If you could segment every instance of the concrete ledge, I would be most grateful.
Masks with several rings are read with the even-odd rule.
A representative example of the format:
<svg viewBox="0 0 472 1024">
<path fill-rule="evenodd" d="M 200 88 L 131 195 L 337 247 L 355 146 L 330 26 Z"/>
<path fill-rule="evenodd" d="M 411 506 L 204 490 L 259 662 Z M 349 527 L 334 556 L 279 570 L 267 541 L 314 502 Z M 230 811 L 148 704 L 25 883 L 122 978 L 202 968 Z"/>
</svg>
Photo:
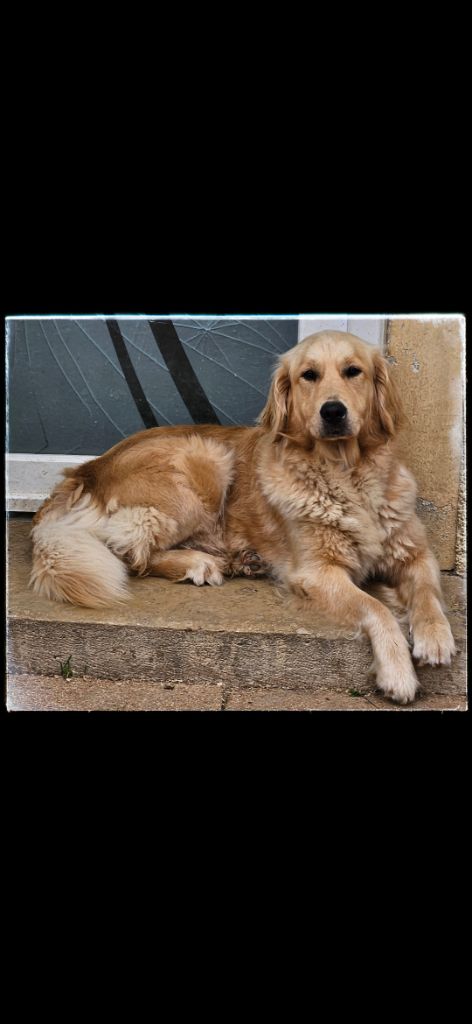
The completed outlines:
<svg viewBox="0 0 472 1024">
<path fill-rule="evenodd" d="M 10 522 L 9 545 L 8 700 L 12 710 L 29 701 L 38 706 L 39 699 L 58 701 L 61 708 L 71 694 L 86 707 L 100 699 L 100 679 L 108 682 L 102 697 L 118 709 L 135 701 L 137 709 L 168 706 L 173 691 L 163 691 L 164 684 L 175 686 L 175 699 L 201 699 L 201 706 L 221 706 L 221 686 L 235 710 L 235 691 L 288 690 L 311 692 L 326 691 L 345 695 L 351 687 L 366 695 L 373 690 L 368 672 L 372 657 L 367 639 L 352 640 L 316 620 L 316 611 L 285 599 L 269 581 L 236 579 L 219 588 L 197 587 L 150 578 L 130 580 L 132 597 L 127 606 L 101 611 L 79 609 L 41 600 L 27 587 L 31 562 L 30 521 L 18 519 Z M 425 694 L 465 695 L 465 592 L 463 579 L 445 574 L 443 583 L 458 654 L 451 668 L 421 667 L 417 672 Z M 75 675 L 70 681 L 61 680 L 58 665 L 70 656 Z M 42 677 L 42 683 L 27 684 L 21 677 Z M 191 695 L 181 687 L 204 687 Z"/>
</svg>

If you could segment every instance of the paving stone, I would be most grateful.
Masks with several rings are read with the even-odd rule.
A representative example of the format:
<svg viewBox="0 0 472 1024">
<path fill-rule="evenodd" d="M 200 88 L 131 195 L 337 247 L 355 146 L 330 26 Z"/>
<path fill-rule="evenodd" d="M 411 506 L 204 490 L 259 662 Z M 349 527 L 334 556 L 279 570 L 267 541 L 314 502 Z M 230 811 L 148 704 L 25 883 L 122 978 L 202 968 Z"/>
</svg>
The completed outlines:
<svg viewBox="0 0 472 1024">
<path fill-rule="evenodd" d="M 65 680 L 60 676 L 42 676 L 26 674 L 9 675 L 7 683 L 7 706 L 9 711 L 206 711 L 220 711 L 222 707 L 222 687 L 209 685 L 161 684 L 132 679 L 101 679 L 94 677 L 75 677 Z"/>
<path fill-rule="evenodd" d="M 396 705 L 376 693 L 363 694 L 357 697 L 328 690 L 317 690 L 312 692 L 275 689 L 252 688 L 248 690 L 233 690 L 226 696 L 225 711 L 392 711 L 467 711 L 467 702 L 465 697 L 440 694 L 420 695 L 413 704 L 406 707 Z"/>
</svg>

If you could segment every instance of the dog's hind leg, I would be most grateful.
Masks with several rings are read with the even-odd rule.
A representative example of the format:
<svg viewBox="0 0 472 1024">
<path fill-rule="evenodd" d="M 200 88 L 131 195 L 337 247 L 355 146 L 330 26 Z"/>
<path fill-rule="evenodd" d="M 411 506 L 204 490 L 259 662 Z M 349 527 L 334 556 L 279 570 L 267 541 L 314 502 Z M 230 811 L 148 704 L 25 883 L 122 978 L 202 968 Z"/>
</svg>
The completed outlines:
<svg viewBox="0 0 472 1024">
<path fill-rule="evenodd" d="M 212 585 L 221 585 L 223 581 L 223 573 L 225 566 L 224 559 L 215 557 L 202 551 L 184 548 L 185 549 L 171 549 L 165 552 L 155 552 L 150 558 L 146 570 L 146 574 L 162 577 L 177 582 L 188 580 L 199 586 L 205 583 Z"/>
</svg>

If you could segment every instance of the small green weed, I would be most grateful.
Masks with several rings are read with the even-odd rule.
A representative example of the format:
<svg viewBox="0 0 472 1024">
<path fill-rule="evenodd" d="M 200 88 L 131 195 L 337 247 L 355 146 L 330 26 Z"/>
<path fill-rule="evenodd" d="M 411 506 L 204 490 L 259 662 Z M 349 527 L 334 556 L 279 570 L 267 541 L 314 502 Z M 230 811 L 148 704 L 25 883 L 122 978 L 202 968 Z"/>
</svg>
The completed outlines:
<svg viewBox="0 0 472 1024">
<path fill-rule="evenodd" d="M 68 659 L 64 663 L 60 661 L 60 660 L 56 655 L 56 660 L 59 660 L 60 664 L 60 670 L 62 677 L 66 680 L 73 676 L 73 670 L 70 663 L 72 658 L 71 654 Z"/>
</svg>

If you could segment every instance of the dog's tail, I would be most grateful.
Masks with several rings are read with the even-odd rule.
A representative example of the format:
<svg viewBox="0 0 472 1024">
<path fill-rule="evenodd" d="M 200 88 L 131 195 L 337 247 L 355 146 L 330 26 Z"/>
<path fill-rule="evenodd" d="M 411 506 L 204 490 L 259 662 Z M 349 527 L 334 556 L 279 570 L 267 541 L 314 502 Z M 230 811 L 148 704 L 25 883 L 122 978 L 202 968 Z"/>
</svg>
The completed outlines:
<svg viewBox="0 0 472 1024">
<path fill-rule="evenodd" d="M 90 493 L 84 490 L 84 484 L 72 469 L 66 472 L 67 479 L 56 487 L 51 496 L 36 513 L 32 532 L 33 546 L 33 567 L 29 583 L 40 597 L 87 607 L 105 607 L 116 602 L 125 600 L 128 595 L 126 565 L 105 545 L 103 528 L 106 517 Z"/>
</svg>

